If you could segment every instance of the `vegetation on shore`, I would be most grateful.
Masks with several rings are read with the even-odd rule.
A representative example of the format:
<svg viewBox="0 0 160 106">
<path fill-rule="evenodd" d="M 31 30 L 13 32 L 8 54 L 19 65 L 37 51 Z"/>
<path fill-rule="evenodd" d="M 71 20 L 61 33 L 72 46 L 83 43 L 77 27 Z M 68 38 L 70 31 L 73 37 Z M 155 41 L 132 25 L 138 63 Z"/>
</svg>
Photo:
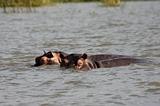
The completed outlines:
<svg viewBox="0 0 160 106">
<path fill-rule="evenodd" d="M 0 5 L 2 8 L 5 4 L 7 7 L 28 7 L 32 6 L 33 7 L 45 5 L 52 3 L 54 2 L 51 2 L 51 0 L 0 0 Z M 55 0 L 52 0 L 53 1 Z"/>
<path fill-rule="evenodd" d="M 108 6 L 119 6 L 120 4 L 120 0 L 102 0 L 103 3 Z"/>
<path fill-rule="evenodd" d="M 0 0 L 0 7 L 4 9 L 2 10 L 5 12 L 7 12 L 7 10 L 14 12 L 20 11 L 26 9 L 28 11 L 30 11 L 34 8 L 32 7 L 37 7 L 41 6 L 50 5 L 58 3 L 76 2 L 102 2 L 104 5 L 109 6 L 118 6 L 120 5 L 120 1 L 141 1 L 139 0 Z M 145 1 L 150 1 L 148 0 L 147 0 Z"/>
<path fill-rule="evenodd" d="M 48 5 L 56 2 L 58 0 L 0 0 L 0 7 L 4 9 L 3 10 L 5 13 L 10 12 L 15 12 L 28 11 L 26 12 L 32 11 L 33 6 L 34 7 L 37 7 L 45 5 Z"/>
<path fill-rule="evenodd" d="M 5 7 L 3 6 L 10 7 L 34 7 L 46 5 L 57 3 L 61 3 L 72 2 L 91 2 L 95 1 L 102 2 L 109 5 L 112 4 L 112 5 L 118 3 L 119 3 L 120 0 L 0 0 L 0 7 Z"/>
</svg>

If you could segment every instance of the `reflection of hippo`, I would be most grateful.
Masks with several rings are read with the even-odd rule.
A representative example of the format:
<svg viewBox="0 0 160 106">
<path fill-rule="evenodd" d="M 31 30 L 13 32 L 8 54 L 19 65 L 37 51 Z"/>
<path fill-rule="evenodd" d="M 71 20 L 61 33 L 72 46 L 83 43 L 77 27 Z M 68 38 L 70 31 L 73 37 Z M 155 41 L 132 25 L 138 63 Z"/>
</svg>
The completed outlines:
<svg viewBox="0 0 160 106">
<path fill-rule="evenodd" d="M 40 66 L 45 64 L 46 65 L 57 64 L 61 64 L 59 62 L 61 61 L 60 54 L 63 54 L 64 56 L 68 55 L 66 53 L 59 51 L 52 51 L 54 52 L 49 51 L 49 52 L 46 53 L 45 51 L 44 54 L 41 56 L 39 56 L 35 58 L 35 62 L 34 66 Z"/>
<path fill-rule="evenodd" d="M 144 61 L 141 59 L 137 59 L 132 57 L 120 55 L 97 55 L 87 56 L 87 54 L 83 54 L 77 61 L 75 64 L 75 69 L 82 70 L 88 70 L 96 68 L 108 68 L 113 67 L 124 66 L 129 65 L 133 63 L 139 63 Z"/>
</svg>

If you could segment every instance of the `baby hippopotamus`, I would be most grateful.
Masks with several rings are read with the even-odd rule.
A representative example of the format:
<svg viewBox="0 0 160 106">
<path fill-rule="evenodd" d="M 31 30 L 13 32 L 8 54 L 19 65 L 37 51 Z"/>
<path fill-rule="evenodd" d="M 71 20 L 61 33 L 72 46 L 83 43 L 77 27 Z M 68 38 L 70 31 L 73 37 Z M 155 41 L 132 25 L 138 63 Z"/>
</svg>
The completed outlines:
<svg viewBox="0 0 160 106">
<path fill-rule="evenodd" d="M 55 64 L 60 64 L 61 61 L 60 54 L 63 54 L 65 56 L 69 54 L 59 51 L 55 51 L 51 52 L 53 51 L 45 52 L 44 50 L 44 54 L 35 58 L 35 62 L 34 66 L 48 65 Z"/>
</svg>

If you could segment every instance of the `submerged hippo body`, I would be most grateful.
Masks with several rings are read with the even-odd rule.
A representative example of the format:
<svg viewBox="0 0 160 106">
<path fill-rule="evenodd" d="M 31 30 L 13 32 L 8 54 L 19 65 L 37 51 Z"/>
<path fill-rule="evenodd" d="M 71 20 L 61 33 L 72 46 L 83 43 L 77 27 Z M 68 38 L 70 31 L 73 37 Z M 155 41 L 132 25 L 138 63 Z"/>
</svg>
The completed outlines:
<svg viewBox="0 0 160 106">
<path fill-rule="evenodd" d="M 87 55 L 87 58 L 91 60 L 96 61 L 107 60 L 119 58 L 133 58 L 130 56 L 121 55 L 109 54 L 97 54 L 95 55 Z M 83 53 L 83 55 L 84 55 L 84 54 Z"/>
</svg>

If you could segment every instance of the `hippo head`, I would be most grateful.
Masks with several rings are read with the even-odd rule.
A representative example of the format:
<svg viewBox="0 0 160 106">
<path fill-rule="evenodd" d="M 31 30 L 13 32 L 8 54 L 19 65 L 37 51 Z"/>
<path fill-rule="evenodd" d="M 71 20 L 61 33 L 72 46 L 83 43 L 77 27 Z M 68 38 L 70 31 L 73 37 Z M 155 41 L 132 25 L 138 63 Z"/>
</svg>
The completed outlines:
<svg viewBox="0 0 160 106">
<path fill-rule="evenodd" d="M 63 54 L 63 52 L 58 51 L 50 52 L 52 51 L 46 52 L 44 50 L 44 54 L 35 58 L 35 62 L 34 66 L 48 65 L 55 64 L 60 64 L 61 59 L 60 58 L 60 54 Z"/>
<path fill-rule="evenodd" d="M 88 56 L 88 55 L 84 53 L 76 62 L 75 67 L 75 69 L 84 71 L 93 69 L 98 68 L 100 68 L 100 66 L 99 62 L 94 60 L 95 59 L 90 58 L 90 56 Z"/>
<path fill-rule="evenodd" d="M 60 54 L 61 61 L 60 62 L 60 67 L 70 68 L 74 66 L 75 66 L 75 64 L 79 58 L 80 58 L 81 54 L 70 54 L 66 56 L 65 56 L 62 54 Z"/>
<path fill-rule="evenodd" d="M 80 70 L 89 70 L 88 61 L 87 56 L 88 58 L 87 54 L 83 53 L 85 54 L 81 55 L 82 56 L 78 59 L 77 60 L 75 64 L 75 69 Z"/>
</svg>

